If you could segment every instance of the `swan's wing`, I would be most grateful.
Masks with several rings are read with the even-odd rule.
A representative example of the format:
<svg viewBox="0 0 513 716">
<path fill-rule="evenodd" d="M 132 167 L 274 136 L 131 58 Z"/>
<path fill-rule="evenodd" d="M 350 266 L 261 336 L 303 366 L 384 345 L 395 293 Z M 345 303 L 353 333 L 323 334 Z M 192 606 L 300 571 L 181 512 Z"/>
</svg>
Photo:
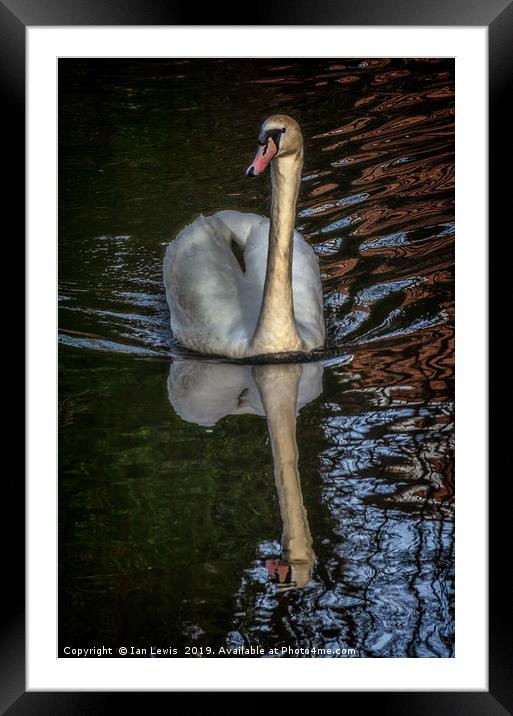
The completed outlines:
<svg viewBox="0 0 513 716">
<path fill-rule="evenodd" d="M 235 356 L 242 353 L 253 333 L 256 322 L 255 313 L 258 309 L 261 298 L 257 300 L 258 308 L 254 309 L 255 297 L 247 291 L 246 279 L 231 248 L 232 239 L 243 249 L 251 233 L 252 224 L 261 224 L 262 219 L 256 215 L 225 210 L 209 217 L 200 217 L 184 229 L 168 247 L 164 263 L 164 280 L 171 316 L 171 327 L 176 338 L 185 345 L 200 352 Z"/>
<path fill-rule="evenodd" d="M 318 257 L 310 246 L 296 230 L 294 236 L 294 247 L 292 273 L 294 311 L 300 334 L 307 347 L 312 349 L 324 344 L 325 336 L 323 296 Z"/>
<path fill-rule="evenodd" d="M 229 229 L 233 238 L 241 247 L 245 249 L 248 241 L 253 234 L 263 228 L 266 238 L 268 237 L 269 225 L 269 219 L 265 217 L 252 213 L 244 213 L 232 210 L 224 210 L 216 213 L 214 217 L 221 220 Z"/>
</svg>

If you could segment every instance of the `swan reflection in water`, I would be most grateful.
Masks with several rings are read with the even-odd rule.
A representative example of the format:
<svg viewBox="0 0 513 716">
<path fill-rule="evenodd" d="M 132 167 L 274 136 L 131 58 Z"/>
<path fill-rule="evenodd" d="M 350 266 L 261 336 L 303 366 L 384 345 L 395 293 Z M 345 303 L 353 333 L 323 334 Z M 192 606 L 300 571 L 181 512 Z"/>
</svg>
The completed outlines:
<svg viewBox="0 0 513 716">
<path fill-rule="evenodd" d="M 213 426 L 225 416 L 248 414 L 266 416 L 274 465 L 274 473 L 283 525 L 281 560 L 268 560 L 266 566 L 273 579 L 278 582 L 280 591 L 305 587 L 310 580 L 315 560 L 307 514 L 303 501 L 298 464 L 298 449 L 296 437 L 296 416 L 303 407 L 322 393 L 323 366 L 316 363 L 294 364 L 237 365 L 191 360 L 180 360 L 172 363 L 168 380 L 169 400 L 179 416 L 186 421 L 205 426 Z"/>
</svg>

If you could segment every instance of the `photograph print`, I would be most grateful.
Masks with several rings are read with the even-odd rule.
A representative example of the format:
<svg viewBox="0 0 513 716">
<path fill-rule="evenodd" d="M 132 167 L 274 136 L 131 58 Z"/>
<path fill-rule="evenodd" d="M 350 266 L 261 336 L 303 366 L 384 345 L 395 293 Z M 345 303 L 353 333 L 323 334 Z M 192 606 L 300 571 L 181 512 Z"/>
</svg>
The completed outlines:
<svg viewBox="0 0 513 716">
<path fill-rule="evenodd" d="M 58 64 L 58 255 L 59 297 L 58 656 L 116 658 L 454 658 L 454 567 L 454 58 L 340 58 L 290 59 L 59 59 Z"/>
</svg>

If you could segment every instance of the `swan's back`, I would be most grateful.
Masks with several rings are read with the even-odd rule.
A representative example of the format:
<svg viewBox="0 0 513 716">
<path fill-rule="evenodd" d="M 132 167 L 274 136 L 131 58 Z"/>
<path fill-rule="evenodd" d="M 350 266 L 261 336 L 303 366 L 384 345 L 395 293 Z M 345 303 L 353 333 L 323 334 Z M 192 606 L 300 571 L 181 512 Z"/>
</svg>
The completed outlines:
<svg viewBox="0 0 513 716">
<path fill-rule="evenodd" d="M 248 346 L 255 330 L 262 300 L 266 270 L 269 239 L 269 219 L 255 214 L 232 211 L 222 211 L 207 217 L 201 216 L 181 231 L 173 242 L 169 244 L 164 262 L 164 280 L 174 336 L 185 346 L 202 353 L 242 357 L 247 355 Z M 299 233 L 294 232 L 292 278 L 294 313 L 300 334 L 309 349 L 324 342 L 324 326 L 322 318 L 322 294 L 317 257 Z M 232 248 L 233 243 L 243 252 L 245 271 L 241 266 Z"/>
</svg>

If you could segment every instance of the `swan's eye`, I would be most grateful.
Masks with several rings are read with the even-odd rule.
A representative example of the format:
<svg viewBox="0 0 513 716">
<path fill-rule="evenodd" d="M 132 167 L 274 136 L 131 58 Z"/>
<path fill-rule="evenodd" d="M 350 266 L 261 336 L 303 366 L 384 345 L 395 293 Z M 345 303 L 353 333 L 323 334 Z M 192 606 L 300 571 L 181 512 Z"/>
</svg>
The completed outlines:
<svg viewBox="0 0 513 716">
<path fill-rule="evenodd" d="M 268 137 L 273 140 L 274 143 L 278 151 L 280 147 L 280 140 L 284 130 L 282 129 L 270 129 L 272 130 L 268 130 Z"/>
<path fill-rule="evenodd" d="M 281 129 L 282 133 L 285 133 L 286 132 L 286 128 L 285 127 Z"/>
<path fill-rule="evenodd" d="M 272 140 L 274 144 L 277 151 L 279 150 L 280 146 L 280 140 L 282 135 L 286 130 L 286 128 L 278 128 L 274 129 L 269 129 L 261 132 L 258 137 L 258 144 L 262 147 L 264 147 L 263 156 L 267 153 L 269 146 L 269 142 Z"/>
</svg>

